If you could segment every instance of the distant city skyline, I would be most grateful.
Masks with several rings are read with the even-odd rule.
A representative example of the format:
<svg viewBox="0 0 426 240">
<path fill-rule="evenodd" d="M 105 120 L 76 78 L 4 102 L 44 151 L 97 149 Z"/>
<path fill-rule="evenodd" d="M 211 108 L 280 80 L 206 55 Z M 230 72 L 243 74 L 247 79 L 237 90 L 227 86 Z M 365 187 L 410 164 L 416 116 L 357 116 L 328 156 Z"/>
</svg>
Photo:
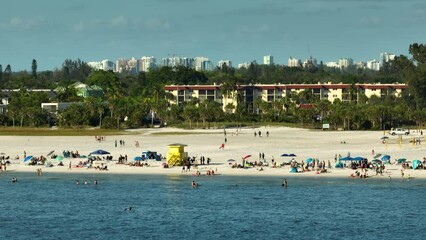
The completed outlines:
<svg viewBox="0 0 426 240">
<path fill-rule="evenodd" d="M 274 64 L 287 65 L 288 59 L 292 57 L 303 60 L 312 56 L 319 61 L 330 62 L 345 58 L 352 58 L 354 62 L 363 61 L 379 60 L 381 52 L 390 52 L 396 55 L 408 55 L 408 46 L 415 42 L 421 43 L 426 40 L 426 33 L 421 28 L 426 20 L 426 3 L 422 0 L 378 0 L 374 1 L 358 0 L 339 1 L 335 0 L 267 0 L 261 1 L 239 0 L 228 1 L 222 0 L 148 0 L 144 1 L 132 0 L 119 1 L 81 0 L 68 1 L 44 0 L 36 1 L 24 0 L 2 2 L 2 14 L 0 18 L 0 64 L 5 68 L 9 63 L 14 71 L 26 70 L 30 72 L 32 59 L 37 59 L 39 71 L 60 68 L 65 59 L 81 59 L 86 62 L 108 59 L 115 62 L 115 59 L 148 56 L 154 56 L 158 59 L 172 55 L 193 58 L 203 56 L 209 58 L 214 65 L 221 60 L 229 60 L 236 66 L 241 63 L 256 61 L 261 65 L 264 61 L 263 56 L 272 55 Z"/>
</svg>

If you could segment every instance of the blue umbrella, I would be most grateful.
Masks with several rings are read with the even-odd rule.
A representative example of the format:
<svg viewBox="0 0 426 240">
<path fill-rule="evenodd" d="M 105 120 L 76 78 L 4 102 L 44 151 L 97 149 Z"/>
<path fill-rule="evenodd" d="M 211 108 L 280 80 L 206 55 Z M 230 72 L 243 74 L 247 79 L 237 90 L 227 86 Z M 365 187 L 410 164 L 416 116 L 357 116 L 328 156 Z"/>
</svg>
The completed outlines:
<svg viewBox="0 0 426 240">
<path fill-rule="evenodd" d="M 308 164 L 312 162 L 313 160 L 313 158 L 309 158 L 304 161 Z"/>
<path fill-rule="evenodd" d="M 366 159 L 363 157 L 358 157 L 360 156 L 356 157 L 355 157 L 350 160 L 353 161 L 362 161 Z"/>
<path fill-rule="evenodd" d="M 339 158 L 340 161 L 351 161 L 352 159 L 352 158 L 348 156 L 346 157 Z"/>
<path fill-rule="evenodd" d="M 25 156 L 24 162 L 28 161 L 34 157 L 32 156 L 27 156 L 26 158 Z"/>
<path fill-rule="evenodd" d="M 136 161 L 141 161 L 143 159 L 139 156 L 138 156 L 133 159 Z"/>
<path fill-rule="evenodd" d="M 389 161 L 390 160 L 390 156 L 389 155 L 386 155 L 382 156 L 381 160 L 384 161 Z"/>
<path fill-rule="evenodd" d="M 98 149 L 100 150 L 97 150 L 93 152 L 92 152 L 88 155 L 106 155 L 110 154 L 110 153 L 104 150 Z"/>
</svg>

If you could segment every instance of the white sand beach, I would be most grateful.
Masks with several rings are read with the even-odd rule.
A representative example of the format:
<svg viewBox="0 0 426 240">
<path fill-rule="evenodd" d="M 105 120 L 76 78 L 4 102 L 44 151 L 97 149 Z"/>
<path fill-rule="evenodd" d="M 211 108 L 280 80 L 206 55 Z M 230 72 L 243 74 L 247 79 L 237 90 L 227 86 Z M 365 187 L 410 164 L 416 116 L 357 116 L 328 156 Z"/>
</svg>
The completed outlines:
<svg viewBox="0 0 426 240">
<path fill-rule="evenodd" d="M 226 129 L 226 142 L 223 129 L 199 130 L 186 130 L 170 128 L 130 130 L 135 134 L 126 135 L 106 136 L 104 141 L 99 142 L 95 140 L 95 136 L 85 137 L 72 137 L 0 136 L 1 146 L 0 152 L 10 157 L 12 163 L 7 167 L 7 171 L 34 172 L 41 167 L 44 173 L 53 172 L 63 173 L 136 174 L 194 174 L 197 170 L 204 174 L 206 170 L 213 170 L 220 175 L 251 175 L 333 177 L 348 177 L 355 171 L 350 169 L 334 169 L 335 155 L 346 156 L 349 152 L 352 157 L 358 156 L 365 157 L 372 161 L 373 156 L 380 153 L 390 155 L 392 162 L 400 158 L 406 158 L 408 162 L 416 159 L 423 160 L 426 155 L 424 143 L 425 137 L 420 132 L 412 130 L 410 135 L 401 137 L 403 142 L 399 145 L 398 136 L 385 135 L 389 137 L 387 144 L 382 143 L 383 131 L 332 131 L 312 130 L 282 127 L 263 127 L 254 129 L 250 128 L 240 129 L 237 135 L 237 129 Z M 161 162 L 150 161 L 150 167 L 134 167 L 116 163 L 120 155 L 127 155 L 130 162 L 136 156 L 140 156 L 142 151 L 147 150 L 156 151 L 164 156 L 168 151 L 168 144 L 179 143 L 188 145 L 185 149 L 189 156 L 211 158 L 211 165 L 199 165 L 197 169 L 192 169 L 191 172 L 181 173 L 182 167 L 161 168 Z M 64 166 L 57 166 L 57 160 L 47 158 L 56 166 L 52 167 L 36 166 L 28 166 L 23 163 L 24 155 L 37 157 L 46 156 L 50 152 L 55 150 L 55 154 L 62 155 L 62 151 L 78 151 L 82 156 L 98 149 L 102 149 L 110 152 L 114 160 L 107 163 L 108 171 L 73 167 L 69 171 L 68 166 L 71 161 L 73 166 L 86 159 L 63 158 Z M 255 168 L 241 169 L 233 168 L 227 163 L 227 159 L 235 159 L 237 163 L 241 163 L 244 156 L 252 155 L 247 161 L 259 161 L 259 153 L 264 153 L 266 161 L 270 163 L 272 158 L 279 163 L 291 161 L 292 157 L 280 157 L 284 153 L 296 155 L 295 160 L 300 162 L 310 158 L 317 158 L 321 161 L 330 162 L 333 167 L 325 173 L 318 174 L 314 171 L 299 173 L 289 173 L 289 165 L 279 168 L 263 167 L 262 172 Z M 368 175 L 372 177 L 395 178 L 401 178 L 401 165 L 386 164 L 385 174 L 376 176 L 371 169 Z M 426 178 L 426 170 L 420 170 L 404 169 L 405 175 L 415 178 Z M 124 140 L 126 145 L 115 147 L 115 140 Z M 421 139 L 421 144 L 410 143 L 413 138 Z M 262 131 L 262 137 L 254 136 L 254 132 L 258 133 Z M 225 142 L 225 149 L 218 148 Z M 139 142 L 139 147 L 135 146 L 135 141 Z M 19 156 L 19 160 L 13 160 L 15 156 Z M 265 136 L 268 130 L 269 137 Z"/>
</svg>

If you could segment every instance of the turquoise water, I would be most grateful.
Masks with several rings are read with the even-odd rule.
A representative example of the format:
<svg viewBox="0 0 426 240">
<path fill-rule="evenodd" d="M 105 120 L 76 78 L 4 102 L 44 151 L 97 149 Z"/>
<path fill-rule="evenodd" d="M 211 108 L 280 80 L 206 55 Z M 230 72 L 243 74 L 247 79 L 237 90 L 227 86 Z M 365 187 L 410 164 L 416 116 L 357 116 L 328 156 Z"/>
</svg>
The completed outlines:
<svg viewBox="0 0 426 240">
<path fill-rule="evenodd" d="M 375 179 L 288 178 L 288 188 L 280 187 L 282 178 L 272 177 L 238 177 L 218 176 L 210 177 L 131 175 L 76 175 L 46 174 L 40 177 L 27 173 L 15 174 L 11 172 L 0 174 L 0 236 L 4 239 L 186 239 L 385 239 L 422 239 L 426 228 L 425 212 L 426 181 L 414 179 L 410 181 Z M 197 181 L 201 186 L 192 190 L 191 180 Z M 15 175 L 19 181 L 12 184 L 10 180 Z M 74 184 L 76 179 L 80 179 L 81 185 Z M 128 206 L 132 207 L 132 211 L 123 211 Z M 93 185 L 94 179 L 98 179 L 98 185 Z M 89 181 L 88 185 L 82 184 L 85 179 Z"/>
</svg>

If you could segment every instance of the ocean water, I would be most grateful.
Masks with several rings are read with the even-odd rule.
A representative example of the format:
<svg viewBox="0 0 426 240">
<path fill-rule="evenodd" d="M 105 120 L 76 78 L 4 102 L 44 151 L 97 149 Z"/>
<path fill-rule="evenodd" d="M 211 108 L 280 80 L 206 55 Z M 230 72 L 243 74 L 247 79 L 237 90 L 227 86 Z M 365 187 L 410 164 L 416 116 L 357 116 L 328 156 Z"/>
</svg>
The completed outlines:
<svg viewBox="0 0 426 240">
<path fill-rule="evenodd" d="M 34 174 L 6 172 L 0 174 L 0 239 L 424 239 L 426 228 L 426 181 L 418 179 L 407 180 L 395 179 L 341 179 L 288 177 L 288 188 L 281 187 L 282 177 L 258 177 L 202 176 L 198 177 L 175 175 L 132 175 L 48 174 L 38 177 Z M 193 190 L 191 184 L 192 179 L 201 185 Z M 10 180 L 15 175 L 19 181 L 12 184 Z M 76 179 L 80 179 L 80 185 L 75 184 Z M 90 181 L 88 185 L 84 185 L 84 180 Z M 98 185 L 92 184 L 96 178 Z M 131 206 L 131 211 L 123 210 Z"/>
</svg>

